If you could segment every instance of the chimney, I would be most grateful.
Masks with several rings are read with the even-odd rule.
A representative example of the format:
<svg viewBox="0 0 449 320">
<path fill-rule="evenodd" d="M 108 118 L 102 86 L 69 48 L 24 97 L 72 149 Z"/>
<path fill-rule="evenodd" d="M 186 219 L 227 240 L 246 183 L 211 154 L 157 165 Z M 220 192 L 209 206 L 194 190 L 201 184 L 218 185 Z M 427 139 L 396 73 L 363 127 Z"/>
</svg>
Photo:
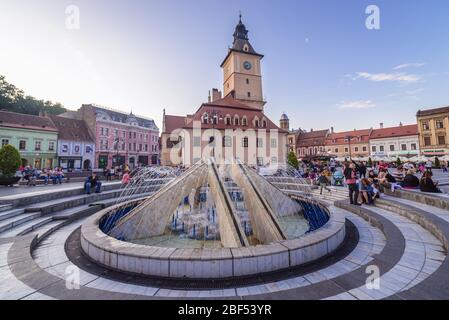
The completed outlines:
<svg viewBox="0 0 449 320">
<path fill-rule="evenodd" d="M 400 121 L 399 126 L 402 127 L 403 125 L 402 121 L 401 123 Z"/>
<path fill-rule="evenodd" d="M 384 124 L 382 123 L 380 123 L 380 129 L 383 129 L 384 128 Z"/>
<path fill-rule="evenodd" d="M 311 127 L 310 132 L 313 132 L 313 128 L 312 129 Z"/>
<path fill-rule="evenodd" d="M 46 110 L 43 109 L 39 111 L 39 117 L 48 117 L 48 114 Z"/>
<path fill-rule="evenodd" d="M 209 89 L 208 96 L 208 103 L 212 102 L 211 101 L 211 92 Z"/>
<path fill-rule="evenodd" d="M 212 98 L 211 102 L 213 102 L 222 98 L 222 92 L 215 88 L 213 88 L 212 91 L 212 95 L 211 100 Z"/>
<path fill-rule="evenodd" d="M 331 129 L 331 134 L 335 133 L 334 132 L 334 127 L 329 128 Z"/>
</svg>

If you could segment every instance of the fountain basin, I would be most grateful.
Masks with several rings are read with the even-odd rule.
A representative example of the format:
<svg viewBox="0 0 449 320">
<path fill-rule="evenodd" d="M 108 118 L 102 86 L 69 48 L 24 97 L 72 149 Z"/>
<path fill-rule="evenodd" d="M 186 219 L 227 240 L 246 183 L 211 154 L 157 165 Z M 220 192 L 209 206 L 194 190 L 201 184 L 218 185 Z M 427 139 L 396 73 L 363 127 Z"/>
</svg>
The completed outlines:
<svg viewBox="0 0 449 320">
<path fill-rule="evenodd" d="M 99 226 L 105 216 L 127 206 L 134 206 L 141 200 L 132 200 L 103 210 L 89 218 L 81 227 L 81 245 L 84 253 L 93 261 L 114 270 L 135 274 L 168 278 L 215 279 L 222 279 L 261 274 L 297 267 L 317 260 L 332 253 L 341 245 L 345 237 L 345 217 L 341 210 L 333 206 L 319 204 L 329 215 L 328 223 L 314 231 L 293 239 L 279 241 L 268 244 L 235 248 L 181 248 L 150 246 L 121 241 L 105 234 Z M 304 197 L 303 201 L 311 201 Z"/>
</svg>

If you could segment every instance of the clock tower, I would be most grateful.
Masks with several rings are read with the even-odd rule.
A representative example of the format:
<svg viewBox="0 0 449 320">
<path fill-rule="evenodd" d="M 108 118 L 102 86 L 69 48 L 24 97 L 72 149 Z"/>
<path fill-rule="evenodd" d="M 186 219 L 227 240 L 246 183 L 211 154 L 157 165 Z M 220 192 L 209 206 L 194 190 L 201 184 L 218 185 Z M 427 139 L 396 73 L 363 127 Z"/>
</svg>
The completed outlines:
<svg viewBox="0 0 449 320">
<path fill-rule="evenodd" d="M 221 66 L 223 70 L 224 79 L 223 86 L 224 97 L 230 95 L 245 104 L 256 108 L 262 110 L 266 103 L 263 98 L 262 87 L 261 62 L 263 55 L 257 53 L 249 42 L 248 31 L 242 22 L 240 14 L 240 19 L 238 24 L 235 29 L 234 35 L 234 42 L 228 53 Z"/>
</svg>

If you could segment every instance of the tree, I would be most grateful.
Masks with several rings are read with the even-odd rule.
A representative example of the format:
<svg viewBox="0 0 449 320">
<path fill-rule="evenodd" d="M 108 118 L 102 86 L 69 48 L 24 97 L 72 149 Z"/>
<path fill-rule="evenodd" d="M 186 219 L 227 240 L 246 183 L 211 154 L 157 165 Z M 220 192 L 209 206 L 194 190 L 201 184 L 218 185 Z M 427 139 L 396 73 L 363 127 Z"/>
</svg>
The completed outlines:
<svg viewBox="0 0 449 320">
<path fill-rule="evenodd" d="M 7 144 L 0 149 L 0 172 L 3 177 L 11 177 L 15 174 L 19 167 L 21 163 L 21 159 L 20 154 L 14 146 Z"/>
<path fill-rule="evenodd" d="M 396 162 L 397 167 L 401 166 L 402 164 L 402 162 L 400 158 L 398 156 Z"/>
<path fill-rule="evenodd" d="M 290 152 L 288 155 L 287 162 L 289 165 L 296 169 L 298 169 L 298 164 L 299 166 L 298 160 L 294 152 Z"/>
<path fill-rule="evenodd" d="M 371 157 L 368 158 L 367 167 L 372 168 L 373 167 L 373 163 Z"/>
<path fill-rule="evenodd" d="M 440 162 L 438 157 L 435 157 L 435 160 L 434 164 L 435 168 L 440 168 Z"/>
<path fill-rule="evenodd" d="M 49 114 L 56 115 L 63 113 L 67 111 L 60 103 L 55 103 L 48 101 L 38 100 L 31 96 L 27 95 L 21 90 L 6 81 L 4 76 L 0 75 L 0 109 L 3 109 L 7 111 L 33 115 L 39 115 L 41 111 Z"/>
</svg>

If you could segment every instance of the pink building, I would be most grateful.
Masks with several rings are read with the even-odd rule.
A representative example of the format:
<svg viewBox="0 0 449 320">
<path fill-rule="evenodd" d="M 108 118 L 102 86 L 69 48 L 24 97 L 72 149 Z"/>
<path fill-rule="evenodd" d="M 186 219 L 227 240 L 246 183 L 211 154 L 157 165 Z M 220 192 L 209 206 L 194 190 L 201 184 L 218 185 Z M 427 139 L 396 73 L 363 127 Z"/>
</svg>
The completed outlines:
<svg viewBox="0 0 449 320">
<path fill-rule="evenodd" d="M 128 114 L 119 111 L 93 105 L 83 105 L 76 113 L 76 117 L 85 121 L 91 134 L 95 137 L 96 150 L 95 153 L 95 168 L 111 168 L 126 164 L 132 169 L 138 166 L 154 165 L 159 164 L 159 146 L 158 142 L 159 134 L 159 130 L 153 119 L 136 116 L 132 113 Z"/>
</svg>

